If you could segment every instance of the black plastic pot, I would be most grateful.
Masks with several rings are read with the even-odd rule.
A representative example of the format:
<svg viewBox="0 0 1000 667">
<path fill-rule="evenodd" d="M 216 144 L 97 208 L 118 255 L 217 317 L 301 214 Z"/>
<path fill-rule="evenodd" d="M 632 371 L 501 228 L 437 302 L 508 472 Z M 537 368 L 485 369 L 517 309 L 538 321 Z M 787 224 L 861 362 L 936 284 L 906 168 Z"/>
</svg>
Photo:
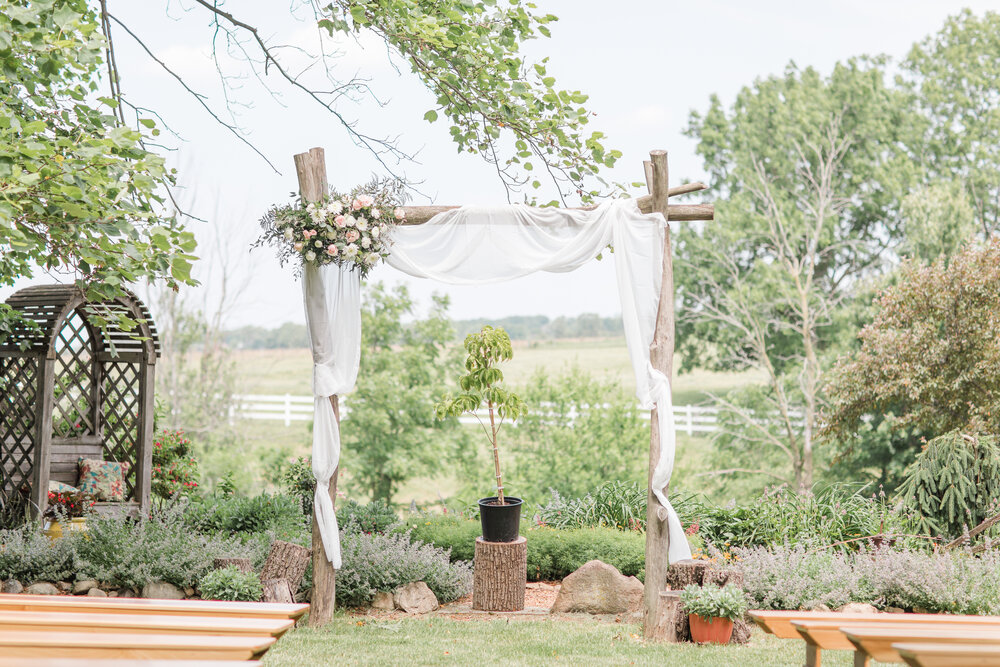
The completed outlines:
<svg viewBox="0 0 1000 667">
<path fill-rule="evenodd" d="M 498 498 L 494 496 L 478 500 L 484 542 L 515 542 L 518 537 L 522 499 L 505 495 L 505 505 L 498 505 Z"/>
</svg>

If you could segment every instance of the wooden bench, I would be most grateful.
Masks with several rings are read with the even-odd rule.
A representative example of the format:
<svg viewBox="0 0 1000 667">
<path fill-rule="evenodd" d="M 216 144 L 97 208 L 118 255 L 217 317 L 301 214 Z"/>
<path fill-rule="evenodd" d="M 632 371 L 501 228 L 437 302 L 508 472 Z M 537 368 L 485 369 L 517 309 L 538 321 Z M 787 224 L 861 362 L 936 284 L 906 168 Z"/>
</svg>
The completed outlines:
<svg viewBox="0 0 1000 667">
<path fill-rule="evenodd" d="M 260 658 L 276 640 L 272 637 L 144 634 L 81 632 L 22 632 L 0 631 L 0 654 L 5 658 L 22 659 L 22 664 L 28 664 L 23 659 L 56 658 L 157 660 L 240 661 Z"/>
<path fill-rule="evenodd" d="M 149 660 L 115 659 L 80 659 L 58 658 L 38 658 L 31 661 L 30 667 L 259 667 L 261 663 L 257 661 L 223 661 L 201 660 Z M 25 667 L 25 661 L 21 659 L 15 659 L 0 657 L 0 667 Z"/>
<path fill-rule="evenodd" d="M 0 611 L 0 632 L 28 631 L 47 632 L 104 632 L 128 634 L 170 634 L 271 637 L 277 638 L 293 627 L 295 622 L 289 619 L 220 617 L 138 614 L 74 613 L 58 611 Z"/>
<path fill-rule="evenodd" d="M 1000 627 L 992 629 L 965 626 L 943 627 L 931 627 L 927 625 L 916 627 L 875 626 L 857 627 L 846 625 L 842 631 L 856 648 L 854 661 L 855 667 L 867 667 L 872 659 L 884 662 L 903 662 L 903 659 L 893 645 L 916 643 L 954 644 L 1000 645 Z"/>
<path fill-rule="evenodd" d="M 93 598 L 78 596 L 44 596 L 0 594 L 0 611 L 57 611 L 75 613 L 136 614 L 285 619 L 297 620 L 309 610 L 309 604 L 290 604 L 188 600 L 165 600 L 130 598 Z"/>
<path fill-rule="evenodd" d="M 1000 667 L 1000 646 L 992 645 L 966 644 L 916 643 L 893 644 L 893 647 L 910 667 Z"/>
</svg>

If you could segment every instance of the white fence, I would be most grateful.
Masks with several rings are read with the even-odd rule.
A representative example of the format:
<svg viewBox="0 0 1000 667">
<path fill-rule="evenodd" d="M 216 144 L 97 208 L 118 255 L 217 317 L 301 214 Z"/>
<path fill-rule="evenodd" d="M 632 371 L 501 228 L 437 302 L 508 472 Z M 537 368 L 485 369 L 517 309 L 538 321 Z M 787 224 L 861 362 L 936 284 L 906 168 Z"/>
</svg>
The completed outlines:
<svg viewBox="0 0 1000 667">
<path fill-rule="evenodd" d="M 248 394 L 234 396 L 235 406 L 231 413 L 231 419 L 242 419 L 283 421 L 285 426 L 290 426 L 293 421 L 312 421 L 314 400 L 312 396 L 290 395 L 266 395 Z M 715 431 L 720 408 L 692 405 L 674 405 L 673 412 L 677 431 L 691 434 Z M 341 417 L 345 419 L 349 417 L 349 407 L 342 397 L 341 402 Z M 459 421 L 463 423 L 473 424 L 477 423 L 477 418 L 473 416 L 463 416 Z M 643 418 L 648 420 L 650 416 L 649 411 L 641 411 Z M 481 417 L 486 418 L 488 413 L 482 411 Z M 571 421 L 575 416 L 572 412 L 569 416 Z"/>
</svg>

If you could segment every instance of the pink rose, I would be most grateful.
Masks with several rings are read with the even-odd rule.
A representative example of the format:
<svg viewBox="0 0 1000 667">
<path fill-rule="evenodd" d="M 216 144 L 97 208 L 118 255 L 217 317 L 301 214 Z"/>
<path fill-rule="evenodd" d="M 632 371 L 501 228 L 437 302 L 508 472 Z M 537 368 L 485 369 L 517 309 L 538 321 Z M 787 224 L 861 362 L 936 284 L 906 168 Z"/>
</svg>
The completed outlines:
<svg viewBox="0 0 1000 667">
<path fill-rule="evenodd" d="M 357 198 L 362 207 L 368 207 L 372 206 L 374 202 L 374 198 L 369 195 L 362 195 Z"/>
<path fill-rule="evenodd" d="M 355 230 L 349 230 L 346 235 L 346 240 L 347 238 L 348 243 L 352 243 L 357 240 L 360 236 L 359 232 Z"/>
<path fill-rule="evenodd" d="M 309 239 L 317 234 L 318 233 L 314 230 L 308 229 L 303 231 L 303 235 L 305 239 Z"/>
<path fill-rule="evenodd" d="M 380 218 L 381 214 L 379 210 L 377 208 L 373 208 L 372 207 L 371 212 L 372 217 L 376 219 Z"/>
<path fill-rule="evenodd" d="M 334 218 L 335 225 L 339 228 L 343 228 L 345 225 L 345 215 L 339 215 Z"/>
<path fill-rule="evenodd" d="M 301 251 L 303 247 L 303 242 L 296 242 L 293 246 L 294 250 L 297 251 Z"/>
<path fill-rule="evenodd" d="M 405 210 L 402 208 L 396 208 L 394 212 L 396 219 L 401 220 L 405 218 Z"/>
<path fill-rule="evenodd" d="M 326 248 L 326 253 L 331 256 L 335 256 L 337 255 L 339 251 L 336 245 L 335 244 L 331 244 Z"/>
<path fill-rule="evenodd" d="M 354 199 L 350 207 L 354 210 L 360 210 L 363 206 L 359 199 Z"/>
</svg>

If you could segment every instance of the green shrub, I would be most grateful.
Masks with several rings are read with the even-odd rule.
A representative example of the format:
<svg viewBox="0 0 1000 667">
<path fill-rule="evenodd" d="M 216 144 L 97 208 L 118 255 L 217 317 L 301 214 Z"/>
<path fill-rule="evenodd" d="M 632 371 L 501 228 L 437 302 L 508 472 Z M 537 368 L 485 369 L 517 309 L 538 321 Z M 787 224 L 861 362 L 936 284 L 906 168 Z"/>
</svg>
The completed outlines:
<svg viewBox="0 0 1000 667">
<path fill-rule="evenodd" d="M 556 528 L 583 527 L 609 527 L 624 530 L 645 530 L 647 490 L 638 484 L 618 481 L 610 481 L 601 485 L 594 491 L 581 498 L 573 499 L 565 499 L 557 492 L 553 490 L 551 500 L 538 508 L 538 518 L 541 523 Z"/>
<path fill-rule="evenodd" d="M 341 532 L 342 568 L 337 571 L 336 599 L 338 603 L 347 606 L 360 606 L 369 604 L 377 591 L 392 591 L 400 585 L 423 580 L 442 603 L 451 601 L 471 591 L 472 581 L 471 564 L 463 562 L 450 562 L 447 551 L 426 544 L 410 542 L 405 534 L 353 533 Z"/>
<path fill-rule="evenodd" d="M 203 599 L 237 601 L 260 601 L 263 593 L 262 586 L 259 576 L 254 572 L 243 572 L 235 566 L 231 565 L 225 568 L 214 570 L 204 575 L 198 583 L 198 589 Z"/>
<path fill-rule="evenodd" d="M 930 441 L 904 473 L 904 481 L 899 490 L 905 508 L 915 515 L 918 530 L 927 534 L 955 537 L 974 527 L 997 511 L 996 505 L 1000 495 L 1000 446 L 994 436 L 976 437 L 953 431 Z"/>
<path fill-rule="evenodd" d="M 340 529 L 349 532 L 378 533 L 384 533 L 400 522 L 395 512 L 384 499 L 379 499 L 367 504 L 358 503 L 352 499 L 337 508 L 337 519 Z"/>
<path fill-rule="evenodd" d="M 732 584 L 727 584 L 721 588 L 717 585 L 711 584 L 702 587 L 692 583 L 681 592 L 680 599 L 687 614 L 696 614 L 704 619 L 717 618 L 737 619 L 745 613 L 748 605 L 746 596 L 740 588 Z"/>
<path fill-rule="evenodd" d="M 9 579 L 16 579 L 22 582 L 47 581 L 59 581 L 69 579 L 74 571 L 74 549 L 78 534 L 72 533 L 58 540 L 53 541 L 41 533 L 41 526 L 35 522 L 30 522 L 17 529 L 0 531 L 0 580 Z"/>
<path fill-rule="evenodd" d="M 286 494 L 298 498 L 304 515 L 312 516 L 316 482 L 312 469 L 311 457 L 299 457 L 289 465 L 282 475 L 282 488 Z"/>
<path fill-rule="evenodd" d="M 645 546 L 643 533 L 605 528 L 585 528 L 558 530 L 545 527 L 532 528 L 527 522 L 522 522 L 521 534 L 527 538 L 528 578 L 533 581 L 560 579 L 571 573 L 588 561 L 597 559 L 614 566 L 626 575 L 644 577 Z M 397 530 L 408 530 L 412 541 L 430 544 L 450 551 L 451 561 L 473 561 L 475 539 L 482 534 L 480 522 L 453 516 L 438 516 L 428 515 L 411 518 Z"/>
<path fill-rule="evenodd" d="M 306 524 L 306 518 L 303 514 L 298 499 L 290 496 L 263 494 L 254 497 L 234 496 L 211 496 L 193 500 L 185 511 L 187 522 L 199 532 L 209 534 L 213 533 L 248 534 L 262 533 L 270 530 L 291 531 Z"/>
</svg>

